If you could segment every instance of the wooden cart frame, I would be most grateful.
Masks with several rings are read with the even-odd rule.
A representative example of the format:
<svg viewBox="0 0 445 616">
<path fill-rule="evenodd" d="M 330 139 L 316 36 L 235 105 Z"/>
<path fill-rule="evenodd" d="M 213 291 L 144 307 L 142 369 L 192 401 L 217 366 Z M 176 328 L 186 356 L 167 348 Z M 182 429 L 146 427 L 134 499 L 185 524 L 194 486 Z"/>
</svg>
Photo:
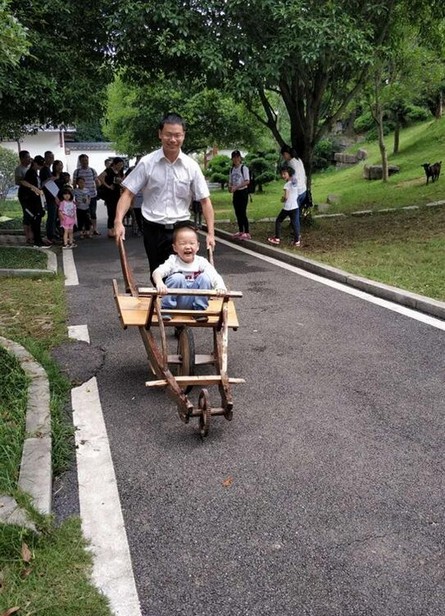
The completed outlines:
<svg viewBox="0 0 445 616">
<path fill-rule="evenodd" d="M 182 295 L 203 295 L 209 297 L 209 306 L 205 311 L 161 309 L 161 298 L 155 288 L 137 286 L 128 261 L 123 241 L 119 242 L 119 251 L 126 293 L 120 293 L 115 278 L 113 282 L 113 291 L 121 323 L 124 329 L 131 327 L 138 327 L 148 357 L 149 367 L 156 379 L 147 381 L 146 387 L 163 387 L 177 404 L 179 416 L 183 422 L 188 423 L 191 417 L 198 417 L 201 436 L 207 436 L 211 417 L 219 415 L 231 420 L 233 416 L 233 399 L 230 385 L 245 382 L 242 378 L 229 378 L 227 371 L 228 357 L 228 329 L 237 329 L 239 325 L 233 300 L 242 296 L 242 292 L 228 291 L 222 295 L 216 291 L 177 289 L 172 290 L 169 294 Z M 205 355 L 195 353 L 193 330 L 197 327 L 211 328 L 213 332 L 213 351 Z M 214 408 L 210 404 L 209 393 L 205 386 L 218 385 L 222 405 Z M 169 354 L 166 328 L 175 328 L 175 340 L 177 340 L 177 353 Z M 213 365 L 215 374 L 209 375 L 194 375 L 195 367 L 200 365 Z M 202 386 L 198 399 L 198 409 L 193 404 L 187 395 L 193 386 Z M 206 315 L 207 322 L 197 322 L 194 317 Z M 161 317 L 166 313 L 172 316 L 171 321 L 166 321 Z M 158 330 L 159 335 L 155 335 L 154 328 Z"/>
</svg>

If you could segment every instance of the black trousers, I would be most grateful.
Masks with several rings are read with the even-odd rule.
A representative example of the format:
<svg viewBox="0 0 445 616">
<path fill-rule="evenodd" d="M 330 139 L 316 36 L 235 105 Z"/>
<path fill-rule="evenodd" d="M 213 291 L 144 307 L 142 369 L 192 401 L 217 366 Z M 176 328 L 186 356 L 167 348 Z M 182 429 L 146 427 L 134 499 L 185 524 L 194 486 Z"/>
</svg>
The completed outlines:
<svg viewBox="0 0 445 616">
<path fill-rule="evenodd" d="M 172 225 L 164 225 L 153 223 L 143 219 L 143 224 L 144 246 L 148 258 L 151 275 L 157 267 L 166 261 L 169 256 L 174 252 L 172 247 L 173 233 L 175 228 L 185 226 L 190 226 L 194 228 L 194 224 L 190 221 L 179 221 Z"/>
<path fill-rule="evenodd" d="M 242 190 L 236 191 L 233 194 L 233 204 L 238 225 L 239 231 L 243 233 L 249 233 L 249 224 L 247 216 L 247 209 L 249 196 L 247 188 Z"/>
</svg>

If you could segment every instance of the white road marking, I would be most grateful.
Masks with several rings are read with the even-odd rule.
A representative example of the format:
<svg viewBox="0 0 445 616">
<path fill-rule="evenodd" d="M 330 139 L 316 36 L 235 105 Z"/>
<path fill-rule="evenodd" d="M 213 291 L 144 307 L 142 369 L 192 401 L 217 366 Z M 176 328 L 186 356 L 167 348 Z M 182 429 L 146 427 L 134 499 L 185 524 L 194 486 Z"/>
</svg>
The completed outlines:
<svg viewBox="0 0 445 616">
<path fill-rule="evenodd" d="M 62 253 L 63 268 L 65 276 L 65 286 L 75 286 L 79 284 L 76 267 L 74 262 L 73 251 L 72 249 L 64 249 Z"/>
<path fill-rule="evenodd" d="M 445 332 L 445 322 L 441 320 L 428 315 L 378 297 L 377 297 L 355 288 L 315 274 L 265 255 L 260 254 L 242 246 L 234 245 L 233 243 L 218 237 L 216 241 L 262 260 L 312 280 L 356 297 L 363 300 L 380 306 L 408 317 L 424 323 L 441 330 Z"/>
<path fill-rule="evenodd" d="M 73 423 L 76 430 L 75 435 L 80 510 L 83 534 L 89 542 L 93 555 L 93 581 L 109 600 L 115 616 L 140 616 L 141 612 L 133 572 L 130 553 L 109 444 L 99 396 L 97 381 L 94 377 L 89 381 L 72 390 Z M 90 342 L 88 325 L 69 326 L 69 337 Z"/>
<path fill-rule="evenodd" d="M 98 391 L 97 381 L 95 377 L 72 391 L 73 422 L 76 429 L 75 436 L 79 491 L 79 499 L 83 533 L 90 543 L 94 555 L 93 572 L 93 581 L 108 598 L 113 612 L 117 616 L 140 616 L 141 612 L 132 568 L 131 559 L 113 464 Z"/>
<path fill-rule="evenodd" d="M 89 333 L 87 325 L 78 325 L 76 326 L 68 326 L 68 334 L 70 338 L 90 343 Z"/>
</svg>

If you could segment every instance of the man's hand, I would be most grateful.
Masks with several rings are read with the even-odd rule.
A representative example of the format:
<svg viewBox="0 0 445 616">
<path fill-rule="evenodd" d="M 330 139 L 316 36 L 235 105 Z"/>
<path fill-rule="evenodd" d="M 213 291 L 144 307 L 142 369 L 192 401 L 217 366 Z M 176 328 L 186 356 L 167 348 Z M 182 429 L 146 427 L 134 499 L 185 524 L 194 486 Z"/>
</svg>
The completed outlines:
<svg viewBox="0 0 445 616">
<path fill-rule="evenodd" d="M 207 249 L 211 249 L 214 250 L 216 245 L 216 242 L 214 234 L 212 234 L 208 233 L 206 237 L 206 245 Z"/>
<path fill-rule="evenodd" d="M 119 241 L 121 240 L 125 240 L 125 228 L 122 222 L 117 221 L 116 220 L 114 224 L 115 238 L 116 244 L 119 245 Z"/>
</svg>

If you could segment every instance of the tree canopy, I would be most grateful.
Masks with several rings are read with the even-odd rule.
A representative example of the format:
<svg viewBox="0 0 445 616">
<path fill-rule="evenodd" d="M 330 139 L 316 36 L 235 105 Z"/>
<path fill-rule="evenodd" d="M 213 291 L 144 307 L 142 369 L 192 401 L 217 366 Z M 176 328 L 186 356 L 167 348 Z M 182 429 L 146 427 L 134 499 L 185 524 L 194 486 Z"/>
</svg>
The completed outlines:
<svg viewBox="0 0 445 616">
<path fill-rule="evenodd" d="M 54 0 L 50 3 L 25 0 L 12 0 L 8 5 L 16 24 L 20 24 L 25 30 L 30 53 L 21 53 L 16 67 L 11 70 L 0 66 L 0 97 L 1 103 L 0 136 L 14 138 L 21 132 L 26 125 L 64 124 L 73 123 L 80 119 L 88 119 L 98 113 L 105 101 L 104 86 L 111 77 L 110 71 L 107 67 L 108 49 L 108 35 L 105 22 L 105 14 L 110 4 L 104 0 L 91 0 L 87 3 L 80 3 L 75 0 Z"/>
<path fill-rule="evenodd" d="M 279 118 L 269 93 L 277 93 L 283 101 L 290 119 L 290 140 L 309 169 L 314 145 L 342 114 L 363 86 L 374 56 L 387 41 L 392 30 L 400 20 L 405 20 L 423 30 L 433 17 L 439 20 L 444 14 L 443 3 L 433 0 L 427 4 L 414 0 L 324 0 L 250 0 L 228 0 L 224 4 L 216 0 L 148 0 L 144 3 L 122 0 L 118 6 L 114 40 L 117 64 L 128 67 L 133 80 L 160 72 L 185 77 L 198 74 L 206 76 L 208 84 L 216 84 L 231 92 L 248 105 L 256 116 L 273 134 L 277 142 L 282 145 L 288 137 L 280 133 Z M 263 113 L 256 112 L 255 104 L 259 97 Z"/>
<path fill-rule="evenodd" d="M 258 122 L 251 117 L 240 103 L 235 103 L 232 97 L 217 90 L 207 88 L 195 78 L 184 84 L 172 77 L 167 80 L 162 73 L 144 85 L 136 86 L 119 77 L 108 87 L 108 106 L 103 131 L 116 145 L 118 151 L 125 152 L 131 156 L 149 151 L 159 145 L 158 126 L 161 119 L 167 112 L 174 111 L 184 117 L 187 125 L 187 135 L 184 146 L 186 151 L 196 151 L 203 150 L 216 143 L 220 149 L 225 147 L 254 146 L 258 145 Z"/>
</svg>

